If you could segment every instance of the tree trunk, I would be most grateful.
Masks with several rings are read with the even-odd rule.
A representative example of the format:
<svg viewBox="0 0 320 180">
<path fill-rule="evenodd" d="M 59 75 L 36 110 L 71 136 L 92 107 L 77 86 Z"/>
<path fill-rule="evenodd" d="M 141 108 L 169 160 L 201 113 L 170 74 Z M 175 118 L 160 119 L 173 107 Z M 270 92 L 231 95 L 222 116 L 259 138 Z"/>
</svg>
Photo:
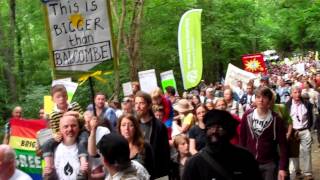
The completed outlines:
<svg viewBox="0 0 320 180">
<path fill-rule="evenodd" d="M 5 30 L 4 29 L 3 23 L 4 22 L 0 22 L 0 39 L 5 43 L 1 45 L 0 56 L 2 56 L 4 60 L 4 68 L 3 70 L 6 81 L 7 90 L 10 95 L 9 102 L 17 102 L 18 98 L 16 84 L 16 78 L 14 74 L 13 69 L 15 66 L 14 52 L 15 26 L 15 10 L 16 4 L 15 0 L 10 0 L 9 3 L 9 19 L 10 23 L 8 31 L 7 36 L 4 34 Z M 0 16 L 0 21 L 1 21 L 1 17 Z"/>
<path fill-rule="evenodd" d="M 127 10 L 125 4 L 126 6 L 126 1 L 122 0 L 122 9 L 121 16 L 118 15 L 117 2 L 113 0 L 111 1 L 112 7 L 112 12 L 118 26 L 118 35 L 122 36 L 119 38 L 118 36 L 118 41 L 120 44 L 120 40 L 124 43 L 125 49 L 127 52 L 130 68 L 130 77 L 131 81 L 135 81 L 138 80 L 138 70 L 141 65 L 140 58 L 140 52 L 139 54 L 140 46 L 140 29 L 143 13 L 144 0 L 135 0 L 134 3 L 132 18 L 130 26 L 129 33 L 125 33 L 123 24 L 125 20 L 126 14 L 126 12 L 122 12 Z M 116 46 L 120 48 L 120 45 Z M 120 49 L 119 50 L 119 56 L 120 54 Z"/>
<path fill-rule="evenodd" d="M 24 73 L 25 75 L 24 70 L 24 62 L 22 50 L 21 43 L 22 41 L 21 32 L 17 25 L 16 27 L 17 31 L 17 47 L 18 63 L 18 70 L 20 86 L 19 88 L 20 88 L 20 92 L 24 92 L 22 91 L 21 90 L 25 89 L 25 78 Z"/>
<path fill-rule="evenodd" d="M 144 0 L 136 0 L 134 6 L 133 16 L 131 24 L 130 46 L 130 50 L 129 53 L 131 58 L 129 58 L 132 70 L 130 76 L 132 81 L 137 81 L 138 79 L 138 70 L 141 65 L 140 56 L 140 30 L 143 13 Z"/>
</svg>

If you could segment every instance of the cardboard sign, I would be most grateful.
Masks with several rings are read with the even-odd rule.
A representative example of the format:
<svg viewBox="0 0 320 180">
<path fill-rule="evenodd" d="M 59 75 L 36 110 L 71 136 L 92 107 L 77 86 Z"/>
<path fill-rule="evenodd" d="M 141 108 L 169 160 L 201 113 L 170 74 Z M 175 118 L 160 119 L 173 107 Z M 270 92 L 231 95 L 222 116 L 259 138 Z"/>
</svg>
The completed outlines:
<svg viewBox="0 0 320 180">
<path fill-rule="evenodd" d="M 131 82 L 127 82 L 122 84 L 124 96 L 129 96 L 133 94 L 133 92 Z"/>
<path fill-rule="evenodd" d="M 105 0 L 87 0 L 85 1 L 63 0 L 57 1 L 48 1 L 45 5 L 47 13 L 48 26 L 50 45 L 52 53 L 53 63 L 56 70 L 69 71 L 87 71 L 102 62 L 112 58 L 112 49 L 111 22 L 109 22 L 109 9 Z"/>
<path fill-rule="evenodd" d="M 152 70 L 141 71 L 138 73 L 140 86 L 141 90 L 147 93 L 151 93 L 154 89 L 158 87 L 157 82 L 156 74 L 154 69 L 150 69 Z"/>
</svg>

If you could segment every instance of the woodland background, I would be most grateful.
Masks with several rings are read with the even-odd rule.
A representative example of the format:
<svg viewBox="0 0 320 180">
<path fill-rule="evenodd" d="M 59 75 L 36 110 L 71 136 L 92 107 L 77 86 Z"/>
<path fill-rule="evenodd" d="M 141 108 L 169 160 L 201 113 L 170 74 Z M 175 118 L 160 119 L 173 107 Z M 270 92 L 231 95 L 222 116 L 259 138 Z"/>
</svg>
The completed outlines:
<svg viewBox="0 0 320 180">
<path fill-rule="evenodd" d="M 276 49 L 282 57 L 291 57 L 298 54 L 304 54 L 310 50 L 320 50 L 320 1 L 316 0 L 165 0 L 110 0 L 112 12 L 114 38 L 119 51 L 119 78 L 114 81 L 116 73 L 104 77 L 109 81 L 105 84 L 95 81 L 95 91 L 104 91 L 110 97 L 116 92 L 121 92 L 120 85 L 124 82 L 137 80 L 137 71 L 155 68 L 158 75 L 162 72 L 173 69 L 178 86 L 179 91 L 182 92 L 182 85 L 179 62 L 177 40 L 178 25 L 181 15 L 186 11 L 193 8 L 203 8 L 202 17 L 203 78 L 209 83 L 218 80 L 224 76 L 227 64 L 232 63 L 241 67 L 240 55 L 264 51 L 268 49 Z M 24 109 L 24 117 L 36 119 L 39 107 L 43 104 L 43 95 L 48 95 L 52 79 L 52 71 L 48 55 L 48 42 L 45 25 L 45 17 L 41 0 L 1 0 L 0 5 L 0 112 L 0 127 L 10 115 L 11 108 L 16 105 L 21 105 Z M 73 100 L 78 102 L 84 107 L 90 103 L 90 96 L 88 82 L 79 87 Z M 106 66 L 104 70 L 113 70 L 114 63 L 110 60 L 110 65 Z"/>
</svg>

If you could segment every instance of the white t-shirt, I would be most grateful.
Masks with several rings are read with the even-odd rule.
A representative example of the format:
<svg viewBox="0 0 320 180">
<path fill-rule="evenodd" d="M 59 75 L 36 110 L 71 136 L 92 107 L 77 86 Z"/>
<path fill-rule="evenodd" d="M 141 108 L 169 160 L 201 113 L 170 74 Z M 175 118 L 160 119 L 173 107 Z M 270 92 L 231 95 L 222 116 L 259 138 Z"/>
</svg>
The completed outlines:
<svg viewBox="0 0 320 180">
<path fill-rule="evenodd" d="M 258 115 L 256 108 L 253 113 L 252 128 L 254 133 L 258 136 L 260 136 L 266 128 L 268 128 L 272 122 L 272 114 L 270 110 L 268 112 L 267 116 L 264 118 L 260 117 L 259 114 Z"/>
<path fill-rule="evenodd" d="M 18 169 L 15 169 L 15 171 L 13 175 L 9 180 L 32 180 L 32 178 L 27 174 Z"/>
<path fill-rule="evenodd" d="M 54 158 L 54 162 L 57 174 L 59 178 L 59 179 L 68 180 L 72 180 L 76 179 L 80 169 L 80 163 L 78 155 L 78 151 L 77 144 L 72 144 L 74 145 L 67 146 L 62 143 L 60 143 L 56 149 L 55 151 Z"/>
</svg>

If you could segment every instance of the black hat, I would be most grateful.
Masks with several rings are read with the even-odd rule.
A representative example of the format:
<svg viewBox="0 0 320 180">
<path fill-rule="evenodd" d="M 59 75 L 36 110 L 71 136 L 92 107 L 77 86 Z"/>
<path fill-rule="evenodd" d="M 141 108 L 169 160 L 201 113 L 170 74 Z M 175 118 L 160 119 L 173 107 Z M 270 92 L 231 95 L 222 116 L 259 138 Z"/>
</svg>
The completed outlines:
<svg viewBox="0 0 320 180">
<path fill-rule="evenodd" d="M 227 131 L 227 134 L 231 137 L 233 137 L 236 132 L 236 129 L 239 123 L 236 119 L 235 120 L 229 112 L 227 112 L 227 111 L 214 109 L 207 112 L 204 117 L 204 123 L 206 127 L 209 127 L 213 125 L 220 125 L 223 129 Z"/>
<path fill-rule="evenodd" d="M 103 155 L 104 159 L 108 161 L 108 163 L 113 164 L 120 164 L 118 165 L 126 164 L 131 161 L 130 160 L 130 152 L 128 143 L 126 139 L 120 135 L 115 133 L 109 133 L 111 134 L 104 135 L 97 145 L 100 152 Z"/>
</svg>

